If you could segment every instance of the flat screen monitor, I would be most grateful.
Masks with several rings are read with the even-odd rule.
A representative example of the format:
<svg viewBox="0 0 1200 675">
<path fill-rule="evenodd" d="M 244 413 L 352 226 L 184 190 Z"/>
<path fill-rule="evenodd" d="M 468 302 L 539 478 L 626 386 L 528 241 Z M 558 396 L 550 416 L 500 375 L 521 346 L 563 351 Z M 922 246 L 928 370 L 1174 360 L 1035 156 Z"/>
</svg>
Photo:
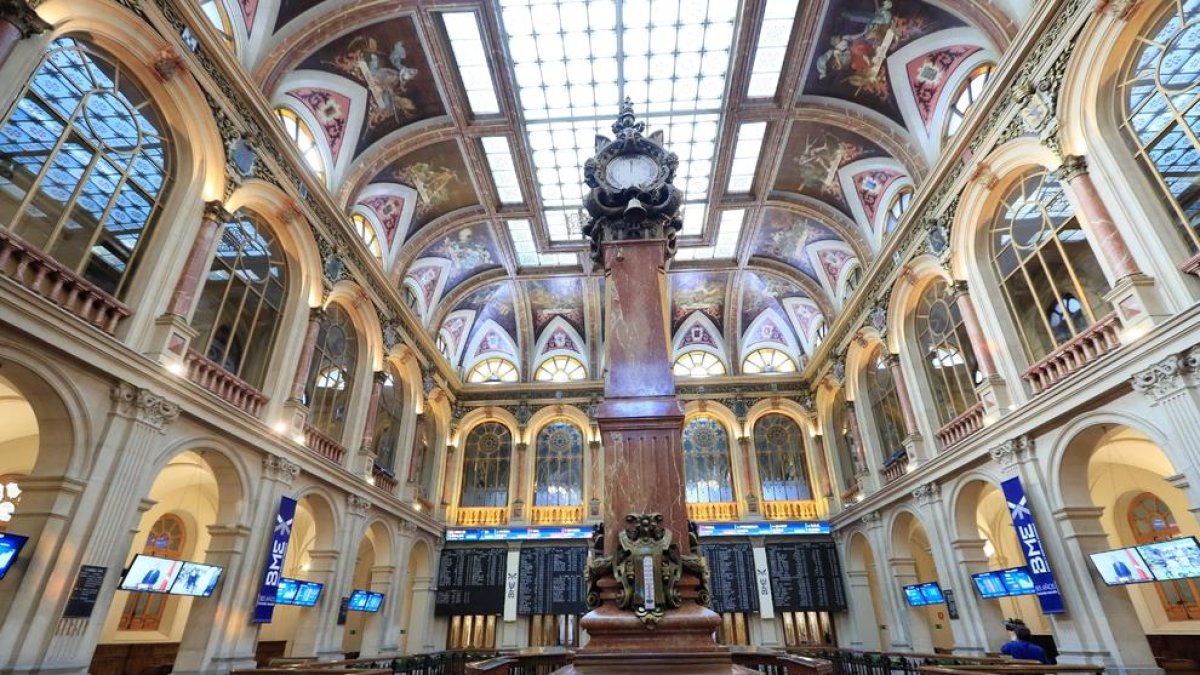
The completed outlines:
<svg viewBox="0 0 1200 675">
<path fill-rule="evenodd" d="M 1000 570 L 998 574 L 1009 595 L 1013 596 L 1024 595 L 1031 595 L 1036 593 L 1036 587 L 1028 569 L 1024 566 Z"/>
<path fill-rule="evenodd" d="M 972 575 L 972 578 L 981 597 L 985 599 L 994 599 L 1008 596 L 1009 594 L 998 572 L 986 572 Z"/>
<path fill-rule="evenodd" d="M 366 604 L 365 611 L 370 612 L 378 612 L 383 604 L 384 596 L 382 593 L 372 592 L 369 596 Z"/>
<path fill-rule="evenodd" d="M 927 605 L 944 604 L 945 600 L 942 590 L 937 582 L 929 582 L 918 585 L 918 587 Z"/>
<path fill-rule="evenodd" d="M 196 597 L 210 597 L 221 578 L 223 568 L 192 562 L 184 562 L 169 592 L 174 595 L 182 595 Z"/>
<path fill-rule="evenodd" d="M 366 607 L 372 593 L 366 590 L 354 589 L 349 599 L 347 609 L 350 611 L 367 611 Z"/>
<path fill-rule="evenodd" d="M 297 580 L 288 578 L 280 578 L 277 586 L 276 595 L 276 605 L 295 605 L 301 582 Z"/>
<path fill-rule="evenodd" d="M 134 558 L 121 581 L 119 588 L 128 591 L 169 593 L 185 562 L 181 561 L 156 557 L 138 553 Z"/>
<path fill-rule="evenodd" d="M 1090 559 L 1107 586 L 1114 586 L 1150 582 L 1154 581 L 1154 576 L 1138 549 L 1130 547 L 1090 554 Z"/>
<path fill-rule="evenodd" d="M 1195 537 L 1184 537 L 1137 546 L 1137 548 L 1157 581 L 1164 581 L 1200 577 L 1200 546 Z"/>
<path fill-rule="evenodd" d="M 22 535 L 0 532 L 0 579 L 3 579 L 6 574 L 15 562 L 21 550 L 29 538 Z"/>
<path fill-rule="evenodd" d="M 294 601 L 294 605 L 305 607 L 312 607 L 316 605 L 320 597 L 323 588 L 323 584 L 315 582 L 300 582 Z"/>
<path fill-rule="evenodd" d="M 912 585 L 903 587 L 906 599 L 910 606 L 923 606 L 931 604 L 923 589 L 924 584 Z"/>
</svg>

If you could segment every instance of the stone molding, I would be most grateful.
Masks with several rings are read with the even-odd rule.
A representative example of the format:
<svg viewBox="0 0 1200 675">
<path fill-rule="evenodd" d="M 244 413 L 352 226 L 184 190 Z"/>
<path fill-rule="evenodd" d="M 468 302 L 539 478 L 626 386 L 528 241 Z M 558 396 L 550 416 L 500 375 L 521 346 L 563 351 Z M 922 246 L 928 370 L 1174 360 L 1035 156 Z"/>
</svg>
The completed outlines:
<svg viewBox="0 0 1200 675">
<path fill-rule="evenodd" d="M 993 461 L 1003 467 L 1012 467 L 1034 453 L 1034 439 L 1026 435 L 1022 435 L 1005 442 L 989 451 Z"/>
<path fill-rule="evenodd" d="M 277 481 L 290 486 L 298 476 L 301 470 L 300 466 L 283 458 L 274 455 L 268 454 L 262 460 L 264 475 L 267 479 Z"/>
<path fill-rule="evenodd" d="M 941 497 L 941 487 L 937 482 L 931 481 L 915 488 L 912 492 L 913 497 L 920 505 L 927 505 L 939 501 Z"/>
<path fill-rule="evenodd" d="M 137 387 L 124 381 L 120 381 L 111 386 L 110 395 L 115 413 L 140 421 L 162 433 L 181 415 L 179 405 L 147 389 Z"/>
<path fill-rule="evenodd" d="M 1200 384 L 1200 344 L 1168 357 L 1133 375 L 1130 381 L 1132 388 L 1156 402 L 1184 388 Z"/>
<path fill-rule="evenodd" d="M 367 513 L 372 507 L 372 503 L 368 500 L 355 494 L 347 494 L 347 507 L 350 515 L 360 517 L 365 517 Z"/>
</svg>

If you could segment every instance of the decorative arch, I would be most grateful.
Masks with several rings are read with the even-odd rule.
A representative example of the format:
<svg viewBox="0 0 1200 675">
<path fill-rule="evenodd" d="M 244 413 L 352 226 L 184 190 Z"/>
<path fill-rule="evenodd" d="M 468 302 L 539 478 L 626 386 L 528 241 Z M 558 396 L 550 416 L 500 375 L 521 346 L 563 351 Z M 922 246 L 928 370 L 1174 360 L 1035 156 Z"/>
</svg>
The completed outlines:
<svg viewBox="0 0 1200 675">
<path fill-rule="evenodd" d="M 730 436 L 730 431 L 720 418 L 706 412 L 694 414 L 686 418 L 683 430 L 682 441 L 685 481 L 685 497 L 687 502 L 696 504 L 705 503 L 730 503 L 738 500 L 734 482 L 733 457 L 734 439 Z"/>
<path fill-rule="evenodd" d="M 556 356 L 569 356 L 577 359 L 590 371 L 587 354 L 586 343 L 581 334 L 562 316 L 556 316 L 546 325 L 534 346 L 531 373 L 535 371 L 545 361 Z"/>
<path fill-rule="evenodd" d="M 693 351 L 699 351 L 712 354 L 718 358 L 724 366 L 727 373 L 733 372 L 731 366 L 724 337 L 712 319 L 698 311 L 690 314 L 683 322 L 675 333 L 672 352 L 675 358 L 685 353 Z"/>
<path fill-rule="evenodd" d="M 327 307 L 334 303 L 341 305 L 351 317 L 358 332 L 362 351 L 360 355 L 361 362 L 367 365 L 370 371 L 378 371 L 382 369 L 385 349 L 383 345 L 382 330 L 374 305 L 364 289 L 353 281 L 343 280 L 334 285 L 328 296 L 325 305 Z"/>
<path fill-rule="evenodd" d="M 325 168 L 325 183 L 332 191 L 339 185 L 352 161 L 369 95 L 366 88 L 346 78 L 323 72 L 310 70 L 297 70 L 289 73 L 282 79 L 271 100 L 272 106 L 289 108 L 304 120 L 317 138 Z"/>
<path fill-rule="evenodd" d="M 322 260 L 313 235 L 303 215 L 297 211 L 291 198 L 276 186 L 259 179 L 249 179 L 239 186 L 225 203 L 225 209 L 231 213 L 244 209 L 258 214 L 266 220 L 288 254 L 295 257 L 297 264 L 292 266 L 297 285 L 295 298 L 306 298 L 308 306 L 313 307 L 320 305 L 324 296 Z M 290 298 L 293 290 L 289 288 Z"/>
</svg>

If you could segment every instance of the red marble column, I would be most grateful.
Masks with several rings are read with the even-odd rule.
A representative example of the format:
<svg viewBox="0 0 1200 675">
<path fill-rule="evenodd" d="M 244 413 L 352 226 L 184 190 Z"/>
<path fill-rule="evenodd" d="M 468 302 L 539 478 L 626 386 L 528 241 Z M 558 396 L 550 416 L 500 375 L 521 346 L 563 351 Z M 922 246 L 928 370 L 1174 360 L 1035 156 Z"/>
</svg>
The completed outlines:
<svg viewBox="0 0 1200 675">
<path fill-rule="evenodd" d="M 374 433 L 379 410 L 379 404 L 387 375 L 386 371 L 378 371 L 373 374 L 373 381 L 365 426 L 361 443 L 362 450 L 371 450 L 374 439 Z"/>
<path fill-rule="evenodd" d="M 955 281 L 953 286 L 956 297 L 956 303 L 970 342 L 977 364 L 982 375 L 986 379 L 996 375 L 996 369 L 989 345 L 985 337 L 974 305 L 967 292 L 967 286 L 965 281 Z"/>
<path fill-rule="evenodd" d="M 742 457 L 744 478 L 744 494 L 750 513 L 756 513 L 760 510 L 762 498 L 755 481 L 754 452 L 752 438 L 748 436 L 740 436 L 737 440 Z"/>
<path fill-rule="evenodd" d="M 422 463 L 427 460 L 422 457 L 421 449 L 425 441 L 424 429 L 425 421 L 425 413 L 417 413 L 415 420 L 415 427 L 408 471 L 408 476 L 407 481 L 410 483 L 415 483 L 419 481 L 423 468 Z"/>
<path fill-rule="evenodd" d="M 866 472 L 868 468 L 866 453 L 864 444 L 859 429 L 855 409 L 854 401 L 846 401 L 847 415 L 847 433 L 852 439 L 855 445 L 855 452 L 858 462 L 856 472 Z"/>
<path fill-rule="evenodd" d="M 211 201 L 206 204 L 199 229 L 168 306 L 167 313 L 176 316 L 187 317 L 191 311 L 197 294 L 201 287 L 204 274 L 209 265 L 209 255 L 214 241 L 222 225 L 230 218 L 220 201 Z"/>
<path fill-rule="evenodd" d="M 1141 273 L 1138 266 L 1090 177 L 1084 157 L 1076 155 L 1067 155 L 1059 169 L 1055 170 L 1055 175 L 1066 184 L 1071 192 L 1080 211 L 1089 226 L 1090 232 L 1117 280 Z"/>
<path fill-rule="evenodd" d="M 900 364 L 899 356 L 894 354 L 887 354 L 885 358 L 891 373 L 899 401 L 906 432 L 911 436 L 919 433 L 917 423 L 907 385 Z"/>
<path fill-rule="evenodd" d="M 290 400 L 298 401 L 303 398 L 305 386 L 306 386 L 312 359 L 319 333 L 323 312 L 323 308 L 310 308 L 310 317 L 304 342 L 299 356 L 291 393 Z"/>
<path fill-rule="evenodd" d="M 30 8 L 25 0 L 0 0 L 0 67 L 3 67 L 18 42 L 23 39 L 46 32 L 52 28 L 50 24 L 39 17 L 34 9 Z"/>
</svg>

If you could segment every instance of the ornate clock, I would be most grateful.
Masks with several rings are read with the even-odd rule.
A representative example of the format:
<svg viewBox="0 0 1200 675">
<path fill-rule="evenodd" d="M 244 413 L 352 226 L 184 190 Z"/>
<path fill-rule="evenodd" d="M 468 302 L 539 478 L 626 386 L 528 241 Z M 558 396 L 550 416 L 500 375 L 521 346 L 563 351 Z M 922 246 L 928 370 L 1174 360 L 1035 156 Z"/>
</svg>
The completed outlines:
<svg viewBox="0 0 1200 675">
<path fill-rule="evenodd" d="M 663 147 L 661 130 L 645 136 L 645 122 L 636 122 L 631 100 L 627 98 L 623 103 L 617 120 L 612 126 L 614 137 L 596 136 L 596 154 L 584 164 L 584 180 L 590 190 L 583 201 L 590 217 L 582 232 L 590 239 L 593 259 L 600 262 L 602 241 L 610 240 L 663 238 L 668 241 L 669 254 L 674 255 L 676 234 L 682 226 L 679 210 L 683 194 L 673 183 L 678 161 L 676 155 Z"/>
</svg>

